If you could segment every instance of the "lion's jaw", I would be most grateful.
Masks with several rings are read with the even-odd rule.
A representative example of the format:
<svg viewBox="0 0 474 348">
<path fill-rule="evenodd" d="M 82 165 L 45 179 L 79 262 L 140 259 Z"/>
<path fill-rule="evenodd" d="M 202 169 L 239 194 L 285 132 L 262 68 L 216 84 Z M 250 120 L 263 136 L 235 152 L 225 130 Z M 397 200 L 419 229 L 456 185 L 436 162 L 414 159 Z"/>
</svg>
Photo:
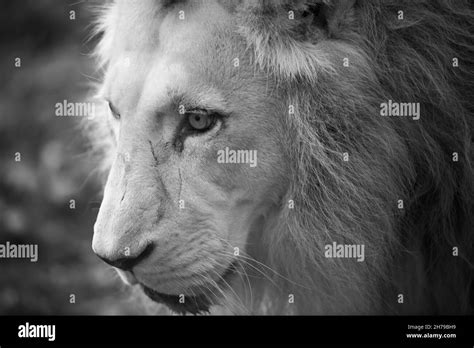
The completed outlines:
<svg viewBox="0 0 474 348">
<path fill-rule="evenodd" d="M 232 22 L 218 5 L 210 3 L 186 11 L 187 20 L 183 22 L 171 15 L 158 24 L 151 20 L 142 37 L 127 38 L 120 30 L 122 21 L 128 20 L 117 14 L 114 38 L 119 38 L 115 54 L 109 65 L 103 89 L 104 97 L 111 103 L 120 121 L 108 115 L 115 144 L 115 158 L 106 184 L 103 202 L 94 228 L 93 249 L 102 258 L 113 264 L 117 260 L 140 260 L 125 267 L 127 273 L 122 273 L 126 282 L 139 284 L 151 299 L 165 303 L 175 311 L 196 313 L 208 310 L 210 305 L 232 290 L 233 272 L 238 273 L 236 259 L 245 254 L 247 240 L 252 230 L 257 236 L 263 218 L 283 194 L 285 172 L 278 139 L 278 122 L 266 114 L 272 107 L 265 91 L 269 86 L 267 81 L 256 75 L 243 54 L 243 46 L 226 29 Z M 181 113 L 183 106 L 186 111 L 196 108 L 216 111 L 223 115 L 209 131 L 184 137 L 179 132 L 186 114 Z M 243 158 L 255 160 L 242 163 L 235 156 L 240 150 L 247 151 Z M 233 66 L 235 56 L 241 59 L 240 67 Z M 209 46 L 219 45 L 219 57 Z M 144 16 L 137 25 L 145 26 L 148 19 Z M 209 12 L 214 13 L 215 23 L 210 22 Z M 146 36 L 160 32 L 159 38 Z"/>
</svg>

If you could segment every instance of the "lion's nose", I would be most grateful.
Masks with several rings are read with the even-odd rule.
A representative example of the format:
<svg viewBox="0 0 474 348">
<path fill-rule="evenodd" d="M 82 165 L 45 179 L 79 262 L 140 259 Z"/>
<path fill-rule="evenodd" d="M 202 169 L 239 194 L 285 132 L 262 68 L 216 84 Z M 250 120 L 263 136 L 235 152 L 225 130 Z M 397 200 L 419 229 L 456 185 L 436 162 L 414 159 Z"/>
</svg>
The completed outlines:
<svg viewBox="0 0 474 348">
<path fill-rule="evenodd" d="M 140 250 L 135 250 L 134 253 L 124 257 L 123 255 L 116 257 L 107 257 L 97 252 L 96 251 L 96 255 L 105 262 L 110 265 L 125 271 L 129 271 L 148 256 L 152 252 L 153 248 L 153 244 L 149 244 Z"/>
</svg>

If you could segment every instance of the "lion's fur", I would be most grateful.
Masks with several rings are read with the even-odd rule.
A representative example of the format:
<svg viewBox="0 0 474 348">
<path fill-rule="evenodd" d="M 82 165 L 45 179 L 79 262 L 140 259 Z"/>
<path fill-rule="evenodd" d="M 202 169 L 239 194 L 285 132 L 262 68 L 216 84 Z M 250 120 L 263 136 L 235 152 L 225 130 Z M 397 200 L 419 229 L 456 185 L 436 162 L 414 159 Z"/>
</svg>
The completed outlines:
<svg viewBox="0 0 474 348">
<path fill-rule="evenodd" d="M 295 10 L 296 17 L 314 1 L 242 1 L 231 6 L 238 20 L 238 31 L 253 52 L 255 65 L 274 78 L 282 97 L 281 108 L 286 131 L 286 153 L 291 171 L 289 191 L 280 204 L 280 212 L 267 225 L 260 242 L 258 259 L 279 274 L 272 277 L 273 284 L 254 282 L 254 294 L 259 293 L 252 310 L 257 313 L 342 314 L 421 313 L 426 314 L 471 313 L 473 305 L 471 301 L 474 258 L 472 136 L 474 104 L 474 7 L 469 1 L 455 0 L 357 1 L 355 7 L 333 14 L 326 31 L 318 29 L 308 33 L 306 23 L 285 21 L 288 10 Z M 407 118 L 379 117 L 380 103 L 391 99 L 402 102 L 420 102 L 421 116 L 418 122 Z M 324 245 L 334 242 L 349 244 L 365 244 L 366 262 L 324 258 Z M 99 45 L 98 54 L 104 66 L 112 48 L 107 34 Z M 107 31 L 108 16 L 113 16 L 112 11 L 106 12 L 98 31 Z M 329 11 L 341 1 L 324 1 Z M 294 294 L 294 304 L 288 304 L 288 297 L 280 294 Z M 452 67 L 453 58 L 459 58 L 459 67 Z M 399 293 L 404 295 L 404 304 L 397 303 Z M 349 58 L 349 67 L 342 66 L 343 58 Z M 295 209 L 288 209 L 289 200 L 295 201 Z M 404 20 L 399 20 L 396 13 L 403 10 Z M 456 163 L 452 159 L 454 151 L 460 156 Z M 459 248 L 459 256 L 453 256 L 453 247 Z M 400 198 L 404 203 L 404 210 L 397 207 Z M 288 113 L 288 105 L 293 105 L 295 113 Z M 343 161 L 343 153 L 349 154 L 349 161 Z"/>
<path fill-rule="evenodd" d="M 314 312 L 310 304 L 330 312 L 375 313 L 379 312 L 456 313 L 470 311 L 469 294 L 471 290 L 473 241 L 472 218 L 473 179 L 471 146 L 473 101 L 474 35 L 471 31 L 474 18 L 472 6 L 460 2 L 448 1 L 404 2 L 361 2 L 357 22 L 361 24 L 355 33 L 349 27 L 333 33 L 334 39 L 349 40 L 349 49 L 338 43 L 333 51 L 333 65 L 322 70 L 314 57 L 327 48 L 305 42 L 306 52 L 299 49 L 291 37 L 287 40 L 288 28 L 276 28 L 276 34 L 283 37 L 275 39 L 275 21 L 266 32 L 259 21 L 257 30 L 248 22 L 245 32 L 256 51 L 256 61 L 280 79 L 289 104 L 294 104 L 297 111 L 289 120 L 288 158 L 294 158 L 292 186 L 287 198 L 296 201 L 295 211 L 284 209 L 278 225 L 279 233 L 269 232 L 270 265 L 290 276 L 300 275 L 300 283 L 313 285 L 317 292 L 306 292 L 307 298 L 301 302 L 303 311 Z M 361 265 L 338 261 L 328 262 L 321 253 L 322 246 L 333 240 L 346 243 L 363 243 L 372 253 L 371 260 Z M 420 122 L 377 117 L 381 100 L 420 101 L 423 117 Z M 406 201 L 404 211 L 399 213 L 396 204 L 398 198 Z M 351 68 L 342 68 L 342 57 L 349 57 Z M 396 294 L 404 294 L 405 304 L 397 305 Z M 396 12 L 404 10 L 406 21 L 398 21 Z M 460 66 L 454 69 L 451 64 L 453 57 L 459 57 Z M 459 247 L 460 257 L 452 257 L 453 246 Z M 459 152 L 459 162 L 452 162 L 452 152 Z M 346 163 L 340 158 L 345 151 L 351 159 Z M 292 60 L 286 59 L 284 54 L 291 54 Z M 255 14 L 257 22 L 262 12 Z"/>
</svg>

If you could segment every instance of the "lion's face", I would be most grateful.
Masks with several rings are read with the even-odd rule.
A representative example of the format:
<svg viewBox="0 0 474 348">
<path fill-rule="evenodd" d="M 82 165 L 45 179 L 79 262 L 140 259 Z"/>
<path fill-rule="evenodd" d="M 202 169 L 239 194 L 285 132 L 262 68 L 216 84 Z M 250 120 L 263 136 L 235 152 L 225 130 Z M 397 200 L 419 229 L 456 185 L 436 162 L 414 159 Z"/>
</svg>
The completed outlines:
<svg viewBox="0 0 474 348">
<path fill-rule="evenodd" d="M 278 101 L 269 97 L 273 83 L 254 71 L 247 57 L 244 44 L 233 34 L 233 20 L 223 8 L 211 2 L 184 7 L 185 20 L 180 19 L 178 12 L 172 11 L 158 22 L 146 14 L 148 2 L 131 7 L 121 6 L 115 19 L 114 54 L 107 71 L 102 94 L 110 103 L 109 124 L 115 143 L 116 156 L 109 174 L 103 201 L 95 227 L 93 249 L 102 258 L 121 269 L 120 273 L 127 282 L 140 284 L 152 299 L 166 303 L 175 310 L 195 312 L 207 309 L 215 294 L 217 285 L 230 282 L 236 255 L 246 252 L 246 244 L 253 231 L 258 232 L 274 205 L 284 192 L 285 164 L 280 146 L 281 125 L 276 112 Z M 142 28 L 140 36 L 127 34 L 132 27 Z"/>
</svg>

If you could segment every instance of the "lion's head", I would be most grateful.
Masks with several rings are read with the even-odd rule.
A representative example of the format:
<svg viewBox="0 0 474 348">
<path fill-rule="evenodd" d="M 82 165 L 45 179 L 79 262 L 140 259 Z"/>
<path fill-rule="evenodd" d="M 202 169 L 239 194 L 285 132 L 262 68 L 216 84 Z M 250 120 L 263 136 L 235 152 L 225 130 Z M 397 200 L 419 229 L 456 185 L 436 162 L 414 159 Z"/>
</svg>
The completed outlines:
<svg viewBox="0 0 474 348">
<path fill-rule="evenodd" d="M 471 134 L 474 40 L 467 27 L 474 17 L 472 6 L 448 1 L 411 2 L 330 0 L 271 1 L 122 1 L 111 2 L 101 13 L 98 32 L 103 34 L 97 52 L 105 72 L 99 95 L 109 104 L 108 114 L 96 118 L 92 133 L 106 157 L 103 161 L 108 172 L 103 201 L 94 229 L 93 248 L 96 254 L 117 269 L 127 283 L 140 287 L 150 298 L 180 313 L 199 313 L 223 307 L 234 313 L 296 313 L 333 314 L 460 312 L 468 310 L 472 257 L 472 236 L 469 232 L 472 201 Z M 394 117 L 382 114 L 382 106 L 398 102 L 419 107 L 418 117 Z"/>
</svg>

